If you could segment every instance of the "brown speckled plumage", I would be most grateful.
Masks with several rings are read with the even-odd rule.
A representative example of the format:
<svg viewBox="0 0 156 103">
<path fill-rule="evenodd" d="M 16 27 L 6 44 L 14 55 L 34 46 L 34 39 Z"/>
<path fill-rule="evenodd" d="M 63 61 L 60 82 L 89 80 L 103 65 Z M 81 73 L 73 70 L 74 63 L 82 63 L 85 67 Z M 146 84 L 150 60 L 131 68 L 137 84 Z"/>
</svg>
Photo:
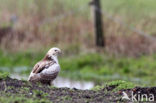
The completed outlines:
<svg viewBox="0 0 156 103">
<path fill-rule="evenodd" d="M 52 82 L 57 76 L 59 72 L 60 71 L 56 69 L 56 70 L 54 69 L 58 67 L 52 67 L 52 68 L 50 67 L 53 66 L 55 64 L 58 66 L 60 65 L 57 63 L 58 62 L 54 60 L 52 56 L 47 53 L 45 57 L 35 65 L 30 75 L 28 80 L 31 82 L 40 82 L 44 84 L 51 84 L 51 80 Z M 48 70 L 49 68 L 53 69 L 51 70 L 53 71 L 49 73 L 49 71 L 47 72 L 42 72 L 46 70 L 46 69 Z M 56 54 L 58 52 L 54 51 L 55 53 L 52 53 L 52 55 L 56 56 Z"/>
</svg>

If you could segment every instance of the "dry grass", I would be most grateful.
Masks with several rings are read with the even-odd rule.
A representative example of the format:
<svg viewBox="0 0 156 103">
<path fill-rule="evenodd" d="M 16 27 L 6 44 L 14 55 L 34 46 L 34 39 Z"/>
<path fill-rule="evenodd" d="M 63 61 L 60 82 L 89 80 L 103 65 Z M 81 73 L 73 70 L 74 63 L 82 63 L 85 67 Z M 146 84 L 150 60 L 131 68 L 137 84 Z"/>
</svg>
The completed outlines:
<svg viewBox="0 0 156 103">
<path fill-rule="evenodd" d="M 10 18 L 12 15 L 11 11 L 7 10 L 2 10 L 0 22 L 6 25 L 1 25 L 0 32 L 0 45 L 1 49 L 14 52 L 19 51 L 24 51 L 29 49 L 37 51 L 54 46 L 59 46 L 57 47 L 63 48 L 66 53 L 77 53 L 86 51 L 90 51 L 91 49 L 95 50 L 95 42 L 94 38 L 92 22 L 91 18 L 88 18 L 88 14 L 85 14 L 81 15 L 76 13 L 55 21 L 52 20 L 57 16 L 55 15 L 66 13 L 65 9 L 61 9 L 62 5 L 62 4 L 58 2 L 54 2 L 61 8 L 57 9 L 54 5 L 54 7 L 53 11 L 49 12 L 45 12 L 40 9 L 44 6 L 40 2 L 35 4 L 39 5 L 37 7 L 32 5 L 30 6 L 35 8 L 32 14 L 30 11 L 25 10 L 25 13 L 20 13 L 16 16 L 18 16 L 18 20 L 14 26 L 10 26 Z M 138 34 L 130 31 L 119 24 L 112 21 L 104 17 L 104 27 L 106 39 L 106 51 L 112 54 L 119 55 L 138 56 L 144 54 L 151 54 L 155 52 L 156 50 L 156 46 L 155 42 L 152 42 L 144 37 L 138 36 Z M 152 17 L 147 17 L 149 18 L 144 18 L 139 21 L 136 26 L 139 29 L 146 31 L 146 32 L 154 35 L 155 34 L 154 29 L 151 29 L 153 25 L 153 21 L 155 21 L 156 19 Z M 51 18 L 50 22 L 44 22 L 48 19 L 46 18 Z M 132 20 L 134 19 L 129 19 L 128 23 L 129 22 L 136 22 Z M 113 17 L 118 18 L 122 19 L 120 16 L 115 16 Z M 5 33 L 4 31 L 5 28 Z"/>
<path fill-rule="evenodd" d="M 129 56 L 133 56 L 138 57 L 142 55 L 146 55 L 155 53 L 156 51 L 156 41 L 150 41 L 149 39 L 136 35 L 131 35 L 129 36 L 110 36 L 107 38 L 107 42 L 106 51 L 110 53 L 111 54 L 115 54 L 117 56 L 122 55 Z"/>
<path fill-rule="evenodd" d="M 0 35 L 4 34 L 0 37 L 1 47 L 6 50 L 17 51 L 24 50 L 30 48 L 30 49 L 38 47 L 40 50 L 44 45 L 44 47 L 55 46 L 53 45 L 64 47 L 64 46 L 73 45 L 79 45 L 85 43 L 89 46 L 91 46 L 93 43 L 90 44 L 90 41 L 93 40 L 92 33 L 92 26 L 90 21 L 81 17 L 78 17 L 68 16 L 68 18 L 61 19 L 57 21 L 52 21 L 49 23 L 44 24 L 44 18 L 43 20 L 39 18 L 37 17 L 39 16 L 28 16 L 26 20 L 25 21 L 25 17 L 21 17 L 17 23 L 14 27 L 7 26 L 0 29 L 1 31 L 0 30 Z M 5 32 L 4 31 L 3 33 L 4 29 L 6 29 Z M 86 43 L 89 42 L 88 44 Z"/>
</svg>

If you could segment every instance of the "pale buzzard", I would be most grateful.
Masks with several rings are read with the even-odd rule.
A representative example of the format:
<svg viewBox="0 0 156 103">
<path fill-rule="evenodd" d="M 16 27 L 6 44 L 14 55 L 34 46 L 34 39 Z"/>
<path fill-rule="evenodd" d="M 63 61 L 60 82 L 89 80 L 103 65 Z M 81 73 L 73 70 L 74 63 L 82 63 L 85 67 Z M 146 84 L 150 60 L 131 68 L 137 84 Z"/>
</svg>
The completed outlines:
<svg viewBox="0 0 156 103">
<path fill-rule="evenodd" d="M 41 82 L 41 83 L 50 85 L 52 81 L 56 78 L 60 70 L 60 67 L 57 56 L 61 53 L 61 50 L 60 49 L 55 47 L 56 48 L 51 48 L 42 60 L 37 63 L 34 67 L 28 79 L 28 81 L 33 82 Z"/>
</svg>

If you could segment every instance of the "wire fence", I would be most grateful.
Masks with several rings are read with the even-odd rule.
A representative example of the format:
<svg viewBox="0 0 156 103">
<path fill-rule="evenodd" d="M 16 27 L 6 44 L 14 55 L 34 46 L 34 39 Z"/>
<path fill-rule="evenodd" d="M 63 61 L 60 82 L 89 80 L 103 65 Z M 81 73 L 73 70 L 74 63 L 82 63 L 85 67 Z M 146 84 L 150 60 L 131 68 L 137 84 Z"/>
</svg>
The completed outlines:
<svg viewBox="0 0 156 103">
<path fill-rule="evenodd" d="M 147 33 L 146 33 L 143 31 L 139 30 L 134 27 L 130 26 L 126 23 L 122 21 L 121 20 L 114 17 L 106 12 L 106 11 L 98 9 L 96 6 L 93 7 L 99 12 L 103 14 L 103 16 L 104 16 L 111 20 L 112 21 L 113 21 L 128 29 L 131 31 L 136 33 L 140 35 L 150 39 L 154 41 L 156 40 L 156 38 Z"/>
<path fill-rule="evenodd" d="M 64 13 L 54 17 L 55 18 L 47 18 L 43 21 L 39 24 L 45 24 L 53 22 L 53 23 L 61 20 L 67 17 L 75 14 L 83 11 L 84 9 L 85 11 L 88 7 L 89 6 L 85 4 L 83 5 L 76 10 L 77 11 L 73 10 L 72 10 L 68 12 Z"/>
<path fill-rule="evenodd" d="M 115 18 L 115 17 L 111 15 L 107 12 L 103 10 L 101 10 L 94 5 L 91 6 L 95 6 L 94 7 L 98 12 L 102 13 L 104 17 L 106 17 L 110 20 L 121 25 L 122 27 L 126 28 L 132 32 L 138 33 L 137 34 L 145 37 L 151 40 L 155 41 L 156 39 L 156 38 L 145 32 L 141 30 L 136 29 L 135 27 L 131 26 L 117 18 Z M 83 5 L 77 9 L 77 12 L 73 10 L 70 11 L 63 14 L 57 16 L 53 18 L 47 18 L 43 21 L 39 24 L 44 24 L 53 22 L 53 23 L 61 20 L 67 17 L 72 15 L 83 11 L 89 8 L 89 5 L 87 4 L 85 4 Z"/>
</svg>

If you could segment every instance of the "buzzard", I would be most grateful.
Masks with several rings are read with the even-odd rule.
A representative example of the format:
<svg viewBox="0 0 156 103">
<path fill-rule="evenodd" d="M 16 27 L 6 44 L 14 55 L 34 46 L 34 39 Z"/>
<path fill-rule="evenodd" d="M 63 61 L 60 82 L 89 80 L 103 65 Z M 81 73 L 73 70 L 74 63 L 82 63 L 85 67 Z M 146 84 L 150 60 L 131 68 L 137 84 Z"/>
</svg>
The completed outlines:
<svg viewBox="0 0 156 103">
<path fill-rule="evenodd" d="M 52 81 L 56 78 L 60 70 L 60 67 L 57 56 L 61 53 L 61 50 L 59 48 L 53 47 L 55 48 L 51 48 L 42 60 L 37 63 L 32 70 L 28 79 L 28 81 L 33 82 L 41 82 L 39 83 L 50 85 Z"/>
</svg>

